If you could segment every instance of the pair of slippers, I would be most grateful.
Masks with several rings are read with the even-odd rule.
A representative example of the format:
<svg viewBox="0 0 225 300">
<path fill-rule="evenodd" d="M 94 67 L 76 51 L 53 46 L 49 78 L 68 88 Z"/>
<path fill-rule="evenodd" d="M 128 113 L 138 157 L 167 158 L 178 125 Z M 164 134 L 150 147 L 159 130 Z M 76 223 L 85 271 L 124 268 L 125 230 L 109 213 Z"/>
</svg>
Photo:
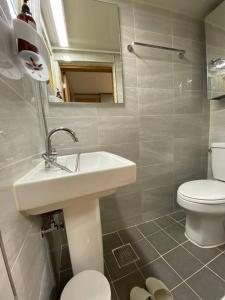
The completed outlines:
<svg viewBox="0 0 225 300">
<path fill-rule="evenodd" d="M 138 287 L 135 287 L 131 290 L 130 295 L 130 300 L 172 300 L 174 299 L 171 293 L 165 284 L 161 281 L 155 278 L 151 277 L 146 279 L 145 286 L 146 284 L 146 290 L 142 288 Z"/>
</svg>

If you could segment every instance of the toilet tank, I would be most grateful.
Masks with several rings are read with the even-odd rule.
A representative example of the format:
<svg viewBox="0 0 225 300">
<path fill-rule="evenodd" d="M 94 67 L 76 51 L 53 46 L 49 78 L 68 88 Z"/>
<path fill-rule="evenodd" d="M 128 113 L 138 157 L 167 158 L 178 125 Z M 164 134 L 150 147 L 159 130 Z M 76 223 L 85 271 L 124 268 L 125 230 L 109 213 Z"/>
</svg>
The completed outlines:
<svg viewBox="0 0 225 300">
<path fill-rule="evenodd" d="M 211 161 L 213 177 L 218 180 L 225 181 L 225 143 L 213 143 L 211 146 L 211 152 L 212 150 L 211 157 Z"/>
</svg>

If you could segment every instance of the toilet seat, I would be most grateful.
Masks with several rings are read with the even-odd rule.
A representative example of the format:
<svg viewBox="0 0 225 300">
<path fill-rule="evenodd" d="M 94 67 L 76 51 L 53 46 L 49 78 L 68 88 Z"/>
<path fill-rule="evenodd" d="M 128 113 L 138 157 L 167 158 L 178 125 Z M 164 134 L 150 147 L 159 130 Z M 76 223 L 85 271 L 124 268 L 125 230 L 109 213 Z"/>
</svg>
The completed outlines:
<svg viewBox="0 0 225 300">
<path fill-rule="evenodd" d="M 110 285 L 108 281 L 104 275 L 99 272 L 92 270 L 87 270 L 80 273 L 75 276 L 68 282 L 63 291 L 60 300 L 111 300 L 111 294 Z"/>
<path fill-rule="evenodd" d="M 225 182 L 223 182 L 215 180 L 196 180 L 194 181 L 186 182 L 179 187 L 177 194 L 180 199 L 191 202 L 201 204 L 215 205 L 218 204 L 225 204 Z"/>
</svg>

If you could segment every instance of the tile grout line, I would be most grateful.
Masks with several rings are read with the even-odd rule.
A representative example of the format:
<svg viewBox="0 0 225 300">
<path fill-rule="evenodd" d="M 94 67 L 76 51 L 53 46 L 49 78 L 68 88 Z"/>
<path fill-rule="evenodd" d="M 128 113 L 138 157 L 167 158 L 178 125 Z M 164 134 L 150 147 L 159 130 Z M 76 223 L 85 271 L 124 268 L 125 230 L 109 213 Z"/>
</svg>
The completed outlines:
<svg viewBox="0 0 225 300">
<path fill-rule="evenodd" d="M 172 225 L 176 225 L 178 224 L 174 224 L 169 226 L 162 228 L 164 227 L 161 227 L 161 231 L 163 232 L 170 238 L 178 244 L 177 246 L 171 249 L 165 253 L 161 255 L 163 256 L 177 248 L 181 245 L 182 245 L 188 242 L 188 240 L 186 240 L 182 242 L 177 241 L 171 234 L 170 236 L 170 232 L 169 234 L 165 229 L 174 226 Z"/>
<path fill-rule="evenodd" d="M 160 231 L 165 233 L 166 235 L 174 241 L 175 241 L 177 245 L 171 249 L 166 252 L 162 254 L 159 255 L 163 256 L 171 252 L 177 248 L 181 245 L 187 243 L 187 240 L 186 240 L 183 242 L 182 243 L 176 240 L 168 233 L 164 230 L 164 228 L 161 228 L 161 230 L 155 233 L 154 233 L 151 235 L 146 236 L 146 238 L 149 242 L 148 237 L 149 237 L 160 232 Z M 168 228 L 171 226 L 174 226 L 172 225 L 169 226 L 165 228 Z M 151 241 L 150 243 L 152 244 Z"/>
<path fill-rule="evenodd" d="M 118 295 L 117 292 L 117 291 L 113 283 L 111 283 L 114 291 L 117 298 L 117 300 L 120 300 Z"/>
<path fill-rule="evenodd" d="M 134 227 L 139 226 L 143 224 L 149 223 L 150 222 L 154 222 L 154 221 L 167 216 L 170 217 L 170 215 L 178 212 L 184 212 L 182 211 L 184 210 L 180 209 L 178 210 L 177 210 L 171 213 L 171 212 L 162 216 L 155 218 L 151 220 L 150 220 L 140 223 L 125 227 L 126 228 L 120 228 L 114 231 L 107 233 L 103 234 L 103 236 L 109 235 L 114 233 L 118 233 L 116 232 L 127 229 Z M 174 219 L 173 220 L 177 222 L 179 222 Z"/>
<path fill-rule="evenodd" d="M 196 292 L 187 282 L 183 281 L 181 283 L 176 286 L 172 289 L 171 288 L 171 292 L 172 292 L 176 289 L 182 285 L 187 285 L 194 294 L 201 300 L 203 300 Z"/>
<path fill-rule="evenodd" d="M 27 242 L 28 239 L 31 234 L 32 230 L 32 226 L 30 226 L 26 233 L 25 233 L 23 241 L 21 244 L 21 245 L 16 257 L 15 258 L 13 263 L 10 269 L 10 270 L 12 273 L 20 256 L 24 247 L 26 242 Z"/>
<path fill-rule="evenodd" d="M 206 268 L 211 271 L 218 277 L 223 281 L 225 282 L 225 279 L 224 279 L 218 274 L 214 271 L 208 266 L 211 262 L 215 260 L 219 257 L 223 255 L 223 251 L 222 253 L 218 253 L 213 259 L 209 260 L 206 264 L 204 263 L 197 257 L 182 245 L 186 244 L 188 241 L 188 240 L 178 246 L 180 246 L 185 250 L 193 257 L 199 261 L 203 266 L 199 269 L 196 271 L 191 275 L 185 279 L 184 278 L 184 283 L 190 287 L 195 293 L 198 297 L 199 296 L 192 288 L 187 282 L 188 280 L 205 268 Z M 181 285 L 182 284 L 180 284 L 173 288 L 173 290 L 177 287 Z M 166 255 L 165 253 L 164 255 Z M 169 266 L 169 263 L 168 264 Z"/>
<path fill-rule="evenodd" d="M 225 282 L 225 279 L 223 278 L 213 270 L 207 265 L 205 267 L 210 271 L 213 273 L 224 282 Z"/>
<path fill-rule="evenodd" d="M 110 273 L 107 265 L 105 259 L 104 260 L 104 267 L 106 268 L 107 272 L 108 273 L 110 278 L 110 282 L 112 282 L 111 274 Z"/>
<path fill-rule="evenodd" d="M 123 241 L 121 236 L 120 235 L 118 230 L 117 232 L 116 232 L 123 246 L 124 245 L 125 245 Z"/>
<path fill-rule="evenodd" d="M 117 300 L 119 300 L 119 298 L 116 290 L 114 284 L 112 280 L 111 275 L 109 271 L 108 266 L 107 267 L 106 262 L 104 258 L 104 267 L 105 267 L 110 278 L 110 286 L 111 284 L 113 288 L 117 298 Z"/>
<path fill-rule="evenodd" d="M 127 274 L 114 280 L 111 278 L 111 275 L 108 268 L 107 263 L 106 261 L 105 264 L 107 268 L 111 281 L 111 282 L 114 286 L 114 283 L 134 273 L 138 271 L 137 267 L 135 263 L 132 263 L 135 265 L 136 269 L 134 271 L 130 272 Z M 122 246 L 125 245 L 125 244 L 120 236 L 119 232 L 117 231 L 113 233 L 116 233 L 122 243 Z M 117 294 L 118 300 L 119 298 Z M 115 287 L 114 289 L 116 290 Z"/>
<path fill-rule="evenodd" d="M 176 247 L 167 252 L 168 253 L 163 254 L 163 256 L 170 252 L 171 252 L 180 246 L 186 251 L 193 257 L 199 261 L 203 266 L 203 267 L 198 270 L 191 275 L 183 281 L 190 287 L 188 288 L 190 288 L 194 291 L 197 296 L 199 296 L 186 281 L 190 279 L 193 276 L 199 272 L 205 267 L 211 271 L 218 277 L 223 281 L 225 282 L 225 279 L 224 279 L 218 274 L 209 267 L 208 265 L 213 261 L 219 257 L 223 255 L 223 252 L 218 253 L 215 257 L 206 263 L 206 264 L 203 262 L 196 256 L 183 246 L 184 244 L 188 243 L 188 240 L 184 241 L 186 242 L 181 243 Z M 163 230 L 163 228 L 162 227 L 162 231 L 168 235 L 168 236 L 172 238 L 177 242 L 170 234 Z M 169 264 L 169 263 L 167 264 L 171 267 Z M 168 228 L 167 226 L 166 228 Z"/>
<path fill-rule="evenodd" d="M 134 262 L 136 269 L 136 270 L 129 273 L 119 278 L 114 280 L 113 282 L 115 282 L 119 281 L 119 280 L 124 278 L 134 273 L 135 272 L 139 271 L 140 272 L 142 277 L 144 278 L 142 273 L 139 267 L 139 266 L 136 265 L 136 262 Z M 160 257 L 158 257 L 152 261 L 148 263 L 143 265 L 142 267 L 144 267 L 151 263 L 153 263 L 153 262 L 158 260 Z M 136 241 L 137 242 L 142 240 L 146 240 L 147 242 L 147 239 L 142 237 L 144 236 L 141 231 L 142 238 Z M 137 227 L 135 226 L 137 225 L 133 226 L 131 227 Z"/>
<path fill-rule="evenodd" d="M 132 271 L 127 274 L 124 275 L 112 281 L 112 283 L 114 283 L 120 281 L 120 280 L 125 278 L 126 277 L 135 273 L 139 270 L 136 269 Z"/>
<path fill-rule="evenodd" d="M 223 255 L 223 253 L 221 253 L 217 254 L 214 258 L 210 260 L 206 263 L 203 262 L 196 256 L 187 249 L 181 245 L 181 247 L 185 250 L 191 255 L 195 258 L 202 264 L 205 266 L 209 266 L 207 265 L 209 264 L 213 261 L 219 257 Z"/>
<path fill-rule="evenodd" d="M 147 236 L 146 236 L 141 232 L 139 228 L 136 228 L 137 231 L 141 234 L 142 238 L 138 239 L 136 242 L 133 243 L 137 243 L 139 241 L 144 240 L 150 244 L 157 252 L 159 255 L 160 256 L 150 262 L 145 264 L 142 266 L 140 267 L 142 268 L 158 260 L 158 259 L 163 257 L 163 255 L 165 255 L 171 252 L 177 248 L 182 244 L 184 244 L 188 242 L 187 240 L 181 243 L 178 242 L 172 238 L 177 244 L 175 247 L 169 250 L 163 254 L 159 254 L 161 253 L 149 242 L 148 237 L 158 233 L 162 231 L 163 231 L 160 227 L 160 230 L 153 233 Z M 126 276 L 134 272 L 132 270 L 132 272 L 127 274 Z M 134 227 L 138 227 L 136 226 L 131 226 Z M 166 232 L 165 233 L 170 237 Z M 126 245 L 123 243 L 122 241 L 123 245 Z M 170 224 L 168 227 L 171 226 Z M 140 269 L 139 267 L 136 268 Z M 119 236 L 119 233 L 118 234 Z M 136 262 L 135 263 L 136 265 Z"/>
<path fill-rule="evenodd" d="M 161 258 L 167 263 L 163 257 L 160 253 L 151 242 L 147 239 L 146 240 L 155 250 L 158 254 L 159 255 L 158 259 Z M 183 280 L 181 276 L 170 266 L 178 275 L 178 276 Z M 151 264 L 150 262 L 149 264 Z"/>
<path fill-rule="evenodd" d="M 146 278 L 145 277 L 141 269 L 150 264 L 160 259 L 161 258 L 178 276 L 182 281 L 176 286 L 171 289 L 171 291 L 173 291 L 178 287 L 183 284 L 186 284 L 194 293 L 199 299 L 202 299 L 193 289 L 187 282 L 191 277 L 195 275 L 203 269 L 206 268 L 210 271 L 211 271 L 219 278 L 223 281 L 225 281 L 221 276 L 214 271 L 210 269 L 209 264 L 216 259 L 222 255 L 225 251 L 221 250 L 217 248 L 215 248 L 221 252 L 205 264 L 193 254 L 184 247 L 185 244 L 188 243 L 188 240 L 183 241 L 185 242 L 180 243 L 165 230 L 167 228 L 174 225 L 174 224 L 178 224 L 179 226 L 184 227 L 184 225 L 180 222 L 184 220 L 185 219 L 178 220 L 174 219 L 171 215 L 182 210 L 178 210 L 178 211 L 164 215 L 149 221 L 142 223 L 130 226 L 127 227 L 110 233 L 104 234 L 107 235 L 112 233 L 116 233 L 118 236 L 123 245 L 125 244 L 122 239 L 118 231 L 134 228 L 139 232 L 142 238 L 139 239 L 134 242 L 135 243 L 141 240 L 144 240 L 150 244 L 155 250 L 158 253 L 159 257 L 148 263 L 143 265 L 144 266 L 139 267 L 136 262 L 134 264 L 136 268 L 136 270 L 129 273 L 111 282 L 113 283 L 118 281 L 138 271 L 143 278 L 144 279 Z M 191 275 L 185 279 L 182 278 L 165 259 L 163 256 L 174 250 L 179 247 L 180 246 L 186 251 L 193 257 L 199 261 L 203 266 Z M 165 253 L 164 254 L 160 254 L 159 252 L 154 246 L 147 238 L 155 234 L 160 233 L 158 232 L 163 232 L 169 237 L 177 243 L 179 244 Z M 151 222 L 155 224 L 159 229 L 159 230 L 147 236 L 146 237 L 143 233 L 138 227 L 138 226 Z M 165 227 L 160 226 L 155 220 L 157 220 L 167 216 L 176 223 L 169 225 Z"/>
<path fill-rule="evenodd" d="M 209 268 L 208 265 L 209 264 L 214 260 L 223 254 L 224 253 L 220 253 L 206 264 L 205 264 L 201 261 L 195 256 L 185 248 L 184 249 L 183 244 L 180 244 L 181 247 L 185 250 L 191 255 L 199 261 L 203 266 L 199 269 L 195 271 L 195 272 L 185 279 L 184 278 L 183 283 L 184 283 L 189 286 L 189 289 L 190 287 L 192 291 L 193 290 L 196 295 L 200 297 L 187 282 L 190 279 L 205 268 L 206 268 L 211 271 L 218 277 L 222 280 L 225 281 L 224 279 L 220 277 L 217 273 Z M 179 284 L 172 289 L 173 290 L 182 284 L 182 283 L 180 284 Z M 169 263 L 168 264 L 169 266 Z"/>
<path fill-rule="evenodd" d="M 178 274 L 176 270 L 174 270 L 174 269 L 165 259 L 154 246 L 149 240 L 147 240 L 152 247 L 157 251 L 160 256 L 159 258 L 162 258 L 165 263 L 176 273 L 181 280 L 182 280 L 180 284 L 184 283 L 185 282 L 183 278 Z M 201 299 L 201 298 L 190 286 L 186 283 L 189 288 Z M 179 248 L 179 243 L 178 246 Z"/>
</svg>

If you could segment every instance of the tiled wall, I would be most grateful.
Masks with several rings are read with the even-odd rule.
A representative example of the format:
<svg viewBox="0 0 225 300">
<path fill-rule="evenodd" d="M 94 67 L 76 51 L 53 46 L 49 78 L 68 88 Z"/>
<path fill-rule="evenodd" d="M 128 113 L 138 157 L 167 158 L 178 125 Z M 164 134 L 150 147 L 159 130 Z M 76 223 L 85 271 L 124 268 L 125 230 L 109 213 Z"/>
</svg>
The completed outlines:
<svg viewBox="0 0 225 300">
<path fill-rule="evenodd" d="M 59 104 L 51 105 L 48 117 L 49 127 L 67 126 L 75 130 L 80 140 L 79 145 L 74 146 L 69 137 L 63 135 L 56 137 L 55 142 L 57 148 L 63 153 L 72 153 L 79 151 L 106 150 L 123 156 L 136 162 L 138 169 L 137 183 L 121 189 L 114 195 L 101 200 L 101 212 L 104 232 L 109 232 L 127 225 L 144 221 L 173 210 L 175 206 L 176 190 L 178 185 L 187 180 L 206 177 L 209 116 L 209 104 L 204 95 L 205 83 L 205 65 L 204 24 L 188 17 L 150 6 L 146 1 L 118 0 L 120 7 L 123 53 L 125 105 Z M 128 52 L 125 47 L 133 40 L 180 48 L 184 48 L 187 52 L 184 59 L 180 60 L 176 54 L 159 50 L 137 48 L 137 56 Z"/>
<path fill-rule="evenodd" d="M 35 162 L 36 157 L 43 149 L 43 144 L 38 105 L 35 95 L 35 87 L 33 82 L 27 78 L 17 81 L 7 79 L 0 75 L 0 180 L 0 229 L 2 234 L 4 247 L 6 252 L 8 263 L 17 292 L 19 300 L 48 300 L 53 286 L 53 279 L 51 274 L 49 262 L 47 258 L 47 248 L 45 244 L 45 240 L 41 239 L 40 232 L 40 220 L 36 217 L 29 217 L 17 212 L 13 195 L 13 183 L 30 170 Z M 0 298 L 5 300 L 7 299 L 3 275 L 4 270 L 1 263 L 0 274 Z M 8 15 L 5 1 L 1 1 L 1 6 Z"/>
</svg>

